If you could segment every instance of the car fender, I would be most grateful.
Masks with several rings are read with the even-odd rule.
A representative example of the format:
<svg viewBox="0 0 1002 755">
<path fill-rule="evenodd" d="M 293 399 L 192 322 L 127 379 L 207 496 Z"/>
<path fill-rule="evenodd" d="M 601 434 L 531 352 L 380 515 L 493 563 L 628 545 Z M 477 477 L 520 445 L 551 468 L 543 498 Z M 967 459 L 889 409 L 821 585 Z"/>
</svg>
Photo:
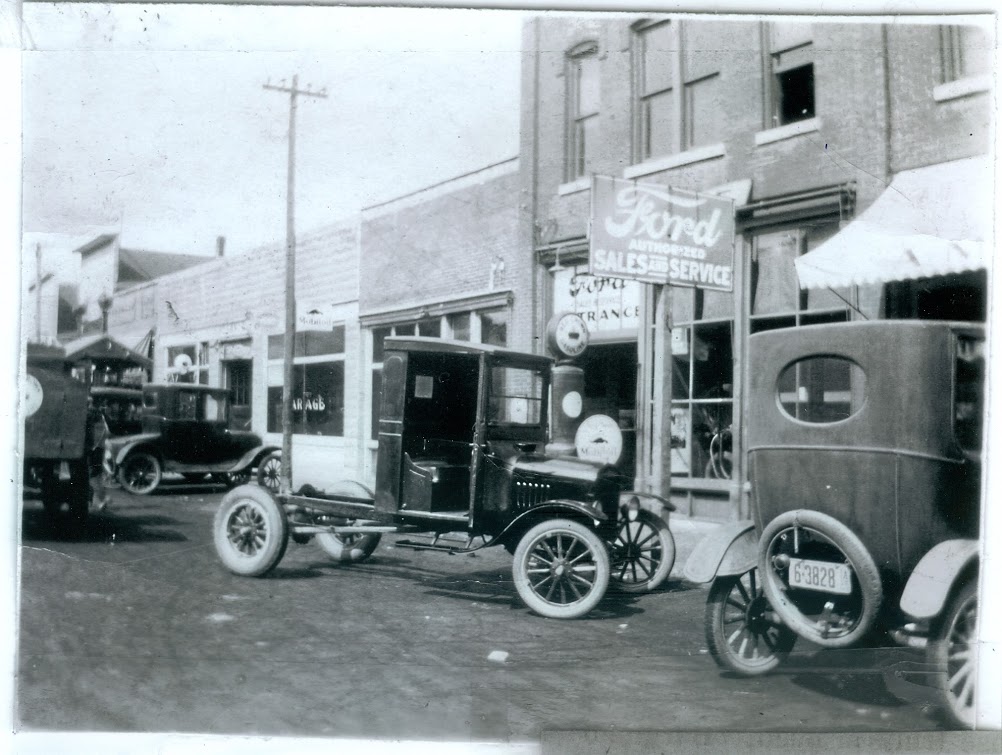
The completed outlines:
<svg viewBox="0 0 1002 755">
<path fill-rule="evenodd" d="M 257 460 L 261 459 L 268 454 L 281 451 L 280 447 L 274 446 L 260 446 L 246 452 L 240 459 L 233 464 L 230 471 L 238 471 L 250 466 Z"/>
<path fill-rule="evenodd" d="M 908 579 L 900 600 L 900 608 L 907 614 L 919 620 L 930 619 L 938 615 L 943 609 L 958 579 L 969 567 L 978 562 L 979 554 L 979 544 L 977 540 L 963 539 L 955 539 L 939 543 L 923 556 Z"/>
<path fill-rule="evenodd" d="M 718 576 L 730 576 L 744 574 L 756 566 L 758 555 L 758 540 L 753 521 L 740 521 L 721 525 L 701 540 L 686 561 L 683 573 L 686 579 L 695 583 L 708 583 Z"/>
<path fill-rule="evenodd" d="M 587 519 L 589 526 L 595 527 L 609 519 L 601 509 L 584 502 L 571 499 L 554 499 L 533 506 L 515 518 L 494 538 L 494 542 L 503 542 L 514 533 L 519 533 L 528 528 L 527 523 L 539 521 L 548 518 L 556 518 L 563 516 L 575 519 Z"/>
<path fill-rule="evenodd" d="M 147 434 L 132 436 L 122 439 L 114 439 L 113 444 L 118 448 L 114 453 L 114 462 L 116 467 L 120 465 L 125 460 L 126 456 L 138 447 L 154 442 L 160 439 L 161 435 L 154 433 Z M 159 452 L 153 451 L 159 456 Z"/>
</svg>

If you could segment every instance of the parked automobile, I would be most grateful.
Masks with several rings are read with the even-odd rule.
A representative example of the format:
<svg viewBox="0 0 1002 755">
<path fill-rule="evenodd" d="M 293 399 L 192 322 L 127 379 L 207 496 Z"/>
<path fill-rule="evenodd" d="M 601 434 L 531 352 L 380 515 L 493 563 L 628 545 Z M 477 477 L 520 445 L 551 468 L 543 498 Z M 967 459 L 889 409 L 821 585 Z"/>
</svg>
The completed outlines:
<svg viewBox="0 0 1002 755">
<path fill-rule="evenodd" d="M 721 667 L 747 677 L 767 673 L 783 661 L 799 637 L 830 649 L 859 645 L 879 629 L 903 644 L 925 648 L 924 676 L 951 723 L 969 728 L 974 722 L 983 398 L 985 377 L 984 328 L 966 323 L 907 321 L 878 321 L 822 325 L 755 334 L 750 339 L 747 451 L 753 520 L 721 528 L 699 545 L 686 564 L 685 575 L 694 582 L 712 582 L 704 622 L 710 651 Z"/>
<path fill-rule="evenodd" d="M 383 533 L 426 535 L 426 540 L 398 540 L 395 545 L 460 554 L 499 544 L 514 555 L 513 575 L 517 592 L 529 609 L 549 618 L 576 618 L 589 612 L 600 602 L 611 580 L 626 591 L 652 590 L 666 579 L 674 561 L 675 544 L 665 518 L 672 505 L 651 496 L 663 517 L 640 505 L 643 494 L 623 490 L 628 481 L 616 468 L 570 456 L 549 457 L 540 451 L 546 442 L 551 359 L 486 345 L 418 337 L 385 340 L 375 492 L 358 482 L 344 482 L 325 492 L 307 486 L 294 495 L 278 495 L 259 485 L 243 485 L 226 494 L 214 520 L 214 541 L 221 562 L 235 574 L 258 577 L 271 571 L 283 557 L 289 537 L 303 543 L 313 537 L 334 560 L 352 562 L 372 555 Z M 466 544 L 443 536 L 460 532 Z"/>
<path fill-rule="evenodd" d="M 208 476 L 232 486 L 247 481 L 264 458 L 279 451 L 276 446 L 264 444 L 258 434 L 230 430 L 230 392 L 225 389 L 182 383 L 144 385 L 142 389 L 141 433 L 111 439 L 110 445 L 117 476 L 124 489 L 136 495 L 151 494 L 161 483 L 165 472 L 182 474 L 188 481 L 203 481 Z"/>
<path fill-rule="evenodd" d="M 102 413 L 108 425 L 109 433 L 112 437 L 138 434 L 142 431 L 142 421 L 143 394 L 141 388 L 130 388 L 114 386 L 91 386 L 90 393 L 94 407 Z"/>
<path fill-rule="evenodd" d="M 60 347 L 27 343 L 27 372 L 22 390 L 23 407 L 25 419 L 24 460 L 24 486 L 37 488 L 47 515 L 56 516 L 66 507 L 71 520 L 79 526 L 88 518 L 91 495 L 88 470 L 88 391 L 86 385 L 72 377 L 70 364 L 65 360 L 65 352 Z"/>
</svg>

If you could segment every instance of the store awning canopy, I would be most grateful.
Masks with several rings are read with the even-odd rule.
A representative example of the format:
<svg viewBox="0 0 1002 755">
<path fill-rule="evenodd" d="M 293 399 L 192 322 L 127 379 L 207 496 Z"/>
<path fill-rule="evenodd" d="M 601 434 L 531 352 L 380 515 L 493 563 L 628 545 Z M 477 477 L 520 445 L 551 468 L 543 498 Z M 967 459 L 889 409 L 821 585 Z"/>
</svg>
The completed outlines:
<svg viewBox="0 0 1002 755">
<path fill-rule="evenodd" d="M 989 265 L 994 191 L 993 168 L 990 158 L 978 157 L 901 172 L 895 175 L 887 189 L 863 212 L 832 238 L 795 261 L 801 288 L 831 288 L 923 278 L 982 269 Z"/>
<path fill-rule="evenodd" d="M 151 360 L 139 354 L 107 335 L 99 334 L 80 338 L 65 344 L 66 358 L 73 363 L 88 360 L 95 364 L 108 365 L 113 365 L 126 368 L 133 367 L 148 369 L 152 366 Z"/>
</svg>

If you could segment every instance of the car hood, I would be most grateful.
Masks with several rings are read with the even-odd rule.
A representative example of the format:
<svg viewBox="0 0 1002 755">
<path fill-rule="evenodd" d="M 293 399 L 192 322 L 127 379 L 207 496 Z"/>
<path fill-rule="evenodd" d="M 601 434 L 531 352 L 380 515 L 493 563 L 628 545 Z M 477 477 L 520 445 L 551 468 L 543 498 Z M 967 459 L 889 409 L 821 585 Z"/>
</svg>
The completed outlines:
<svg viewBox="0 0 1002 755">
<path fill-rule="evenodd" d="M 603 465 L 574 457 L 556 457 L 552 458 L 538 455 L 526 455 L 517 459 L 514 465 L 515 470 L 523 472 L 591 483 L 595 481 L 598 477 Z"/>
</svg>

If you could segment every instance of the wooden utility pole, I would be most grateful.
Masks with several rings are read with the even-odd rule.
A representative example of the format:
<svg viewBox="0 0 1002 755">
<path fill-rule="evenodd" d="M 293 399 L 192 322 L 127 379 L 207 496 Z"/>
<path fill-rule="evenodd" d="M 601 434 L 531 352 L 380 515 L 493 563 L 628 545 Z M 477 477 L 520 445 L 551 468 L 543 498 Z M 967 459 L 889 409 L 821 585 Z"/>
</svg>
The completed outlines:
<svg viewBox="0 0 1002 755">
<path fill-rule="evenodd" d="M 42 293 L 41 289 L 42 285 L 42 259 L 40 243 L 36 243 L 35 257 L 36 267 L 35 301 L 36 309 L 36 338 L 37 342 L 41 343 L 42 327 L 41 321 L 42 313 L 42 306 L 41 299 Z"/>
<path fill-rule="evenodd" d="M 262 88 L 287 93 L 290 100 L 288 143 L 287 214 L 287 231 L 285 277 L 285 317 L 282 424 L 283 435 L 280 492 L 286 494 L 292 493 L 292 391 L 296 309 L 295 286 L 295 234 L 294 211 L 295 167 L 295 147 L 297 98 L 303 96 L 327 98 L 326 88 L 322 90 L 298 89 L 298 76 L 293 76 L 291 86 L 286 86 L 284 78 L 277 86 L 267 82 Z"/>
</svg>

